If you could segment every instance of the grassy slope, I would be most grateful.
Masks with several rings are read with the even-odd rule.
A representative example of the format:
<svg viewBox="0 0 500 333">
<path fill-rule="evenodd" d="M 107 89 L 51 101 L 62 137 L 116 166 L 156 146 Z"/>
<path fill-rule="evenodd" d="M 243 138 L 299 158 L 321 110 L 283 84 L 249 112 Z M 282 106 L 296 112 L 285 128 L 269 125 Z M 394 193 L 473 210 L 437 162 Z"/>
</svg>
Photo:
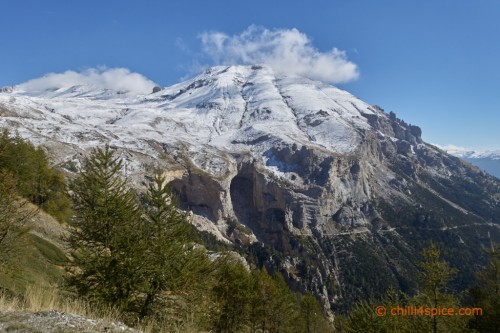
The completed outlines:
<svg viewBox="0 0 500 333">
<path fill-rule="evenodd" d="M 0 287 L 8 289 L 16 293 L 24 294 L 27 287 L 44 288 L 49 288 L 62 283 L 62 277 L 66 260 L 62 239 L 65 233 L 65 228 L 55 219 L 42 211 L 38 212 L 31 222 L 32 229 L 25 237 L 23 241 L 24 245 L 21 252 L 15 260 L 15 267 L 7 270 L 0 271 Z"/>
</svg>

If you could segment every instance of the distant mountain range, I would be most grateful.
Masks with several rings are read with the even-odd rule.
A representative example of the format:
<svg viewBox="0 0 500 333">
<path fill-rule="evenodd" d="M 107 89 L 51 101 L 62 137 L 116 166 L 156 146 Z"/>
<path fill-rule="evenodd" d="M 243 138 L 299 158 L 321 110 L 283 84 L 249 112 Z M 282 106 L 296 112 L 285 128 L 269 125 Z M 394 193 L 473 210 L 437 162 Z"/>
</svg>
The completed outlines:
<svg viewBox="0 0 500 333">
<path fill-rule="evenodd" d="M 445 146 L 438 146 L 447 152 L 452 155 L 460 158 L 476 166 L 494 176 L 500 179 L 500 150 L 492 151 L 477 151 L 471 150 L 461 147 L 450 145 Z"/>
</svg>

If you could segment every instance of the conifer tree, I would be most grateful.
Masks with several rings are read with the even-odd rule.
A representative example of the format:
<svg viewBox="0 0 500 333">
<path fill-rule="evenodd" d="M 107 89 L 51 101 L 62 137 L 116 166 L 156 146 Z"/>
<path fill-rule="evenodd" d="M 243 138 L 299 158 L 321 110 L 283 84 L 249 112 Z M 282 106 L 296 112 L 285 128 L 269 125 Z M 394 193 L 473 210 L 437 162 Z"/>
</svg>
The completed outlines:
<svg viewBox="0 0 500 333">
<path fill-rule="evenodd" d="M 493 244 L 491 250 L 487 251 L 490 256 L 490 260 L 486 267 L 477 273 L 477 281 L 475 286 L 470 291 L 473 301 L 472 306 L 481 308 L 483 313 L 477 315 L 470 320 L 471 327 L 480 332 L 488 333 L 497 332 L 500 326 L 500 248 L 499 244 Z"/>
<path fill-rule="evenodd" d="M 410 298 L 407 297 L 404 304 L 412 306 L 419 311 L 417 315 L 407 316 L 404 327 L 407 330 L 400 330 L 404 332 L 408 331 L 411 332 L 419 331 L 424 332 L 470 332 L 467 328 L 467 317 L 454 315 L 450 316 L 422 315 L 422 310 L 430 311 L 434 309 L 450 308 L 457 309 L 461 307 L 458 299 L 448 290 L 447 286 L 449 282 L 455 275 L 457 271 L 441 258 L 441 252 L 435 243 L 431 243 L 430 246 L 422 251 L 423 260 L 417 265 L 422 269 L 419 281 L 420 289 L 418 294 Z M 400 320 L 400 317 L 395 318 Z"/>
<path fill-rule="evenodd" d="M 71 183 L 72 197 L 74 203 L 75 217 L 72 222 L 72 230 L 68 242 L 73 252 L 73 261 L 67 281 L 79 294 L 101 303 L 106 303 L 118 308 L 124 313 L 124 319 L 130 323 L 154 318 L 158 322 L 173 322 L 183 319 L 184 310 L 195 305 L 195 298 L 202 294 L 204 280 L 210 272 L 210 263 L 204 250 L 189 240 L 190 227 L 185 213 L 180 212 L 164 178 L 160 174 L 156 174 L 141 202 L 129 187 L 120 173 L 123 164 L 106 145 L 105 149 L 95 149 L 83 163 L 82 170 L 77 178 Z"/>
<path fill-rule="evenodd" d="M 300 321 L 299 300 L 291 291 L 282 275 L 277 271 L 272 278 L 274 286 L 274 294 L 272 300 L 272 308 L 271 319 L 273 331 L 278 332 L 300 332 L 299 325 Z M 322 311 L 318 311 L 318 316 L 322 316 Z"/>
<path fill-rule="evenodd" d="M 213 315 L 213 326 L 216 333 L 226 333 L 239 332 L 246 324 L 249 318 L 249 312 L 250 300 L 252 296 L 252 286 L 250 277 L 250 273 L 241 263 L 235 262 L 229 258 L 226 258 L 215 274 L 215 283 L 212 290 L 214 300 L 217 305 Z"/>
<path fill-rule="evenodd" d="M 374 310 L 377 306 L 382 306 L 383 302 L 372 300 L 360 300 L 349 312 L 347 315 L 337 315 L 335 319 L 336 328 L 342 333 L 352 333 L 363 332 L 368 333 L 389 332 L 386 318 L 377 316 Z M 404 330 L 394 332 L 405 332 Z"/>
<path fill-rule="evenodd" d="M 27 199 L 58 219 L 60 222 L 66 222 L 72 216 L 71 207 L 71 202 L 67 195 L 64 178 L 62 174 L 51 167 L 46 154 L 44 150 L 40 147 L 36 148 L 30 143 L 22 138 L 18 135 L 12 135 L 8 130 L 4 129 L 0 134 L 0 169 L 9 171 L 15 181 L 16 188 L 19 195 Z"/>
<path fill-rule="evenodd" d="M 418 264 L 422 270 L 421 283 L 423 288 L 419 295 L 415 299 L 417 304 L 435 308 L 446 306 L 453 306 L 458 307 L 458 301 L 449 293 L 446 290 L 447 283 L 453 278 L 457 271 L 456 269 L 449 267 L 448 263 L 444 262 L 441 258 L 441 253 L 434 242 L 429 247 L 423 250 L 422 255 L 424 260 Z M 445 326 L 453 326 L 454 318 L 440 318 L 437 316 L 430 316 L 431 330 L 434 333 L 439 331 L 446 332 Z M 415 317 L 414 323 L 420 322 L 419 326 L 424 325 L 427 317 Z M 444 327 L 445 331 L 439 330 L 440 326 Z M 438 326 L 438 321 L 442 323 Z"/>
<path fill-rule="evenodd" d="M 72 230 L 68 241 L 73 253 L 73 266 L 68 281 L 71 286 L 75 287 L 79 294 L 122 308 L 127 308 L 130 295 L 135 285 L 139 282 L 137 273 L 140 269 L 132 256 L 133 246 L 137 240 L 137 233 L 140 220 L 140 211 L 137 198 L 134 194 L 126 185 L 126 181 L 120 175 L 122 164 L 121 160 L 115 156 L 107 145 L 104 149 L 96 148 L 84 162 L 81 173 L 71 184 L 72 197 L 74 205 L 75 217 L 72 222 Z"/>
<path fill-rule="evenodd" d="M 277 274 L 272 278 L 265 267 L 260 270 L 252 273 L 252 296 L 250 300 L 250 324 L 251 332 L 261 331 L 264 332 L 268 331 L 273 332 L 291 332 L 290 327 L 286 326 L 288 321 L 296 319 L 296 305 L 295 300 L 291 297 L 291 293 L 281 275 Z"/>
<path fill-rule="evenodd" d="M 149 186 L 145 197 L 146 211 L 142 218 L 141 222 L 139 239 L 145 246 L 142 250 L 142 256 L 138 258 L 141 262 L 141 286 L 138 312 L 139 318 L 143 318 L 166 306 L 165 299 L 161 297 L 165 292 L 188 295 L 192 296 L 198 294 L 203 285 L 202 280 L 207 278 L 210 272 L 210 263 L 203 248 L 195 245 L 190 238 L 190 227 L 186 213 L 181 212 L 175 199 L 163 176 L 158 172 Z"/>
<path fill-rule="evenodd" d="M 324 312 L 320 304 L 316 298 L 310 293 L 305 293 L 307 294 L 301 296 L 300 301 L 300 313 L 302 321 L 303 326 L 300 331 L 306 333 L 313 333 L 328 332 L 333 331 L 329 324 L 325 318 Z"/>
<path fill-rule="evenodd" d="M 254 287 L 255 297 L 253 306 L 256 308 L 257 312 L 258 327 L 262 332 L 269 331 L 272 326 L 273 303 L 273 299 L 276 293 L 275 288 L 273 281 L 271 277 L 268 273 L 266 268 L 264 266 L 256 276 L 255 274 L 256 279 Z"/>
</svg>

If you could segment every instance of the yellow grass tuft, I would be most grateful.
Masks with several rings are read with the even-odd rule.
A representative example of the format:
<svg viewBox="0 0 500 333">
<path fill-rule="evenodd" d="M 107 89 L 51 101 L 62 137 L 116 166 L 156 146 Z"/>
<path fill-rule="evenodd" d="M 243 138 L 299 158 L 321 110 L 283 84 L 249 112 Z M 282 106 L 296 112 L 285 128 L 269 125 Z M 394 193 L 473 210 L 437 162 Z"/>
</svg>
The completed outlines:
<svg viewBox="0 0 500 333">
<path fill-rule="evenodd" d="M 27 287 L 23 296 L 15 296 L 9 295 L 5 292 L 0 291 L 0 311 L 6 312 L 17 311 L 39 312 L 44 311 L 56 311 L 64 313 L 69 313 L 83 316 L 90 319 L 113 321 L 119 321 L 120 313 L 115 309 L 107 307 L 91 305 L 90 303 L 83 300 L 61 295 L 55 288 L 32 287 Z"/>
</svg>

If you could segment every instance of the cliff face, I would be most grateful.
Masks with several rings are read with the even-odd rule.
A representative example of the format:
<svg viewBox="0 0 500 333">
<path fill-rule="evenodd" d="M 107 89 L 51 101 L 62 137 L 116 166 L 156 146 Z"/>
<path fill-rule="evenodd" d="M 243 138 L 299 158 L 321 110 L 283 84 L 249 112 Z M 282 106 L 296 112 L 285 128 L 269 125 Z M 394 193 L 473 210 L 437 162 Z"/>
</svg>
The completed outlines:
<svg viewBox="0 0 500 333">
<path fill-rule="evenodd" d="M 224 230 L 228 221 L 237 221 L 250 229 L 259 241 L 277 252 L 275 256 L 257 251 L 261 263 L 285 273 L 291 283 L 302 288 L 312 290 L 334 306 L 342 306 L 358 297 L 365 297 L 369 293 L 379 293 L 394 285 L 410 292 L 415 289 L 418 275 L 415 263 L 420 260 L 419 252 L 434 240 L 449 251 L 446 259 L 461 270 L 456 285 L 462 287 L 471 281 L 473 272 L 482 264 L 483 256 L 482 249 L 499 240 L 500 192 L 499 182 L 476 168 L 423 142 L 419 128 L 388 117 L 375 107 L 378 117 L 367 117 L 376 130 L 360 131 L 361 142 L 351 154 L 341 154 L 310 146 L 284 143 L 275 144 L 260 156 L 237 154 L 227 157 L 227 173 L 222 177 L 204 174 L 203 170 L 192 168 L 183 177 L 172 182 L 186 208 L 206 217 Z M 235 238 L 245 243 L 255 240 L 242 234 Z"/>
<path fill-rule="evenodd" d="M 342 306 L 360 296 L 382 293 L 392 284 L 411 292 L 415 286 L 418 252 L 432 240 L 447 247 L 446 259 L 461 270 L 457 284 L 465 286 L 483 259 L 482 248 L 492 241 L 500 241 L 500 181 L 422 141 L 422 129 L 399 120 L 394 113 L 387 114 L 379 107 L 366 104 L 348 93 L 322 83 L 296 77 L 283 77 L 262 66 L 214 67 L 193 79 L 145 96 L 127 97 L 89 90 L 80 87 L 33 96 L 15 89 L 0 94 L 1 123 L 14 128 L 36 143 L 47 146 L 57 163 L 71 172 L 77 166 L 80 155 L 88 148 L 107 143 L 121 152 L 127 163 L 125 174 L 139 186 L 143 175 L 154 167 L 164 168 L 183 208 L 193 212 L 193 221 L 198 227 L 216 234 L 218 238 L 237 244 L 240 251 L 269 268 L 283 272 L 289 283 L 297 288 L 311 290 L 323 297 L 325 305 Z"/>
</svg>

